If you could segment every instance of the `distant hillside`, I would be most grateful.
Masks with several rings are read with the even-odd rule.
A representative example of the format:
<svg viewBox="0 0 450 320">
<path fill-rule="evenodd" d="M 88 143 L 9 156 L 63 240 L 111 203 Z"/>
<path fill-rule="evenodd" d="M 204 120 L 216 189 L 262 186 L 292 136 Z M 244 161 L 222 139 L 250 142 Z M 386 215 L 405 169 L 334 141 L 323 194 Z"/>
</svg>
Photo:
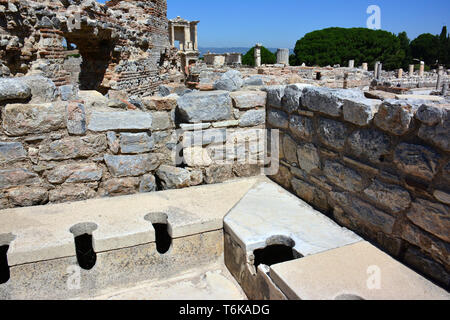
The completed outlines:
<svg viewBox="0 0 450 320">
<path fill-rule="evenodd" d="M 199 50 L 202 56 L 209 51 L 212 53 L 217 53 L 219 54 L 224 53 L 228 53 L 233 52 L 245 54 L 252 48 L 248 47 L 230 47 L 226 48 L 208 47 L 199 47 Z M 276 53 L 277 49 L 278 48 L 267 48 L 270 52 Z M 292 54 L 294 53 L 293 49 L 290 49 L 290 53 Z"/>
</svg>

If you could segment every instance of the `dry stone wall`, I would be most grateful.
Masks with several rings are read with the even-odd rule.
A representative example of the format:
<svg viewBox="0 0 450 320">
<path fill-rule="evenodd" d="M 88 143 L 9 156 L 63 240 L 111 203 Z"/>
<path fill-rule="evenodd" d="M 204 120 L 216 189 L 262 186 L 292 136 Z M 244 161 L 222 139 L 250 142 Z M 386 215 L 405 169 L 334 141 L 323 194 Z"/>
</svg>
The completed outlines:
<svg viewBox="0 0 450 320">
<path fill-rule="evenodd" d="M 421 101 L 382 100 L 367 100 L 360 91 L 328 89 L 301 85 L 267 87 L 267 128 L 281 130 L 280 148 L 280 171 L 271 178 L 320 210 L 330 215 L 338 222 L 381 246 L 392 255 L 447 287 L 450 283 L 450 136 L 450 104 L 431 104 Z"/>
<path fill-rule="evenodd" d="M 0 208 L 40 205 L 54 203 L 187 187 L 207 183 L 218 183 L 234 178 L 260 174 L 264 156 L 264 136 L 266 93 L 262 91 L 214 91 L 204 92 L 187 90 L 178 94 L 145 97 L 137 103 L 138 107 L 126 100 L 126 94 L 120 91 L 110 91 L 106 97 L 96 91 L 68 92 L 42 76 L 0 79 L 1 128 L 0 133 Z"/>
</svg>

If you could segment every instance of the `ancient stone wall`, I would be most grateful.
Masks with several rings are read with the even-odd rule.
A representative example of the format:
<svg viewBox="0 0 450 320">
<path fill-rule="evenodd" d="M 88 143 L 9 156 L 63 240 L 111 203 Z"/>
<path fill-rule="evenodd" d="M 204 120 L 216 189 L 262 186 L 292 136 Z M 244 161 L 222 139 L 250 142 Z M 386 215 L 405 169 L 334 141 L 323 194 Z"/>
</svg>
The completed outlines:
<svg viewBox="0 0 450 320">
<path fill-rule="evenodd" d="M 331 216 L 339 223 L 376 243 L 395 257 L 448 287 L 450 283 L 450 144 L 450 106 L 443 104 L 426 104 L 422 101 L 378 100 L 365 99 L 360 91 L 319 88 L 302 85 L 268 87 L 267 128 L 281 129 L 280 156 L 280 171 L 271 178 L 318 209 Z"/>
<path fill-rule="evenodd" d="M 81 90 L 96 90 L 105 93 L 110 89 L 124 90 L 130 95 L 149 95 L 155 92 L 160 84 L 168 78 L 161 75 L 179 70 L 176 54 L 169 46 L 168 33 L 167 7 L 166 0 L 110 1 L 103 5 L 93 0 L 69 0 L 61 1 L 53 0 L 25 1 L 0 1 L 0 75 L 6 76 L 40 74 L 54 81 L 57 86 L 72 84 L 76 86 L 78 79 Z M 75 47 L 82 59 L 79 76 L 74 84 L 73 73 L 65 68 L 71 46 Z"/>
<path fill-rule="evenodd" d="M 39 205 L 129 194 L 187 187 L 207 183 L 218 183 L 234 178 L 261 174 L 264 156 L 264 136 L 266 93 L 261 91 L 233 91 L 219 90 L 204 92 L 192 92 L 183 86 L 161 86 L 162 96 L 151 96 L 135 102 L 137 107 L 128 101 L 125 93 L 120 91 L 110 91 L 107 96 L 92 90 L 74 90 L 69 86 L 58 87 L 49 79 L 39 76 L 27 76 L 0 80 L 1 127 L 0 132 L 0 208 Z"/>
</svg>

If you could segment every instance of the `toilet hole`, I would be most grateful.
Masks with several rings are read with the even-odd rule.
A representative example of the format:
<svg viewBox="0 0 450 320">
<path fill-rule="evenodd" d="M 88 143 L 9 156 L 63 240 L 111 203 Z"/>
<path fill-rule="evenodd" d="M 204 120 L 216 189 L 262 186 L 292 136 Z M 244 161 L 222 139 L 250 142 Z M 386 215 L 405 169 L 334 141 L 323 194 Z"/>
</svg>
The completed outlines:
<svg viewBox="0 0 450 320">
<path fill-rule="evenodd" d="M 97 229 L 97 225 L 93 223 L 81 223 L 71 227 L 70 231 L 74 236 L 76 255 L 79 266 L 83 269 L 87 270 L 91 270 L 96 264 L 97 256 L 93 246 L 93 238 L 92 233 Z"/>
<path fill-rule="evenodd" d="M 144 219 L 150 222 L 155 230 L 156 246 L 158 253 L 163 254 L 167 253 L 172 245 L 171 228 L 168 222 L 168 218 L 167 214 L 163 213 L 149 213 Z"/>
<path fill-rule="evenodd" d="M 259 249 L 254 250 L 254 264 L 256 269 L 261 263 L 268 266 L 301 258 L 304 257 L 294 249 L 295 243 L 291 238 L 283 236 L 275 236 L 266 240 L 266 247 Z"/>
<path fill-rule="evenodd" d="M 10 267 L 9 267 L 7 254 L 11 243 L 15 238 L 15 236 L 11 233 L 7 234 L 0 234 L 0 284 L 2 284 L 7 283 L 10 279 Z"/>
</svg>

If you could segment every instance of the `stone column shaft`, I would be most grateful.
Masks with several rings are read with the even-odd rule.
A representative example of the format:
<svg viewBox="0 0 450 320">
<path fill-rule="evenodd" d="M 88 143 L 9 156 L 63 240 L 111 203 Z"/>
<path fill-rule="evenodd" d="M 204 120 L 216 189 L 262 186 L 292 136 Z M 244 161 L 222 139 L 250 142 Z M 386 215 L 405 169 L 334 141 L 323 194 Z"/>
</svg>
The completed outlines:
<svg viewBox="0 0 450 320">
<path fill-rule="evenodd" d="M 419 76 L 422 77 L 424 76 L 425 66 L 425 64 L 422 60 L 420 63 Z"/>
</svg>

